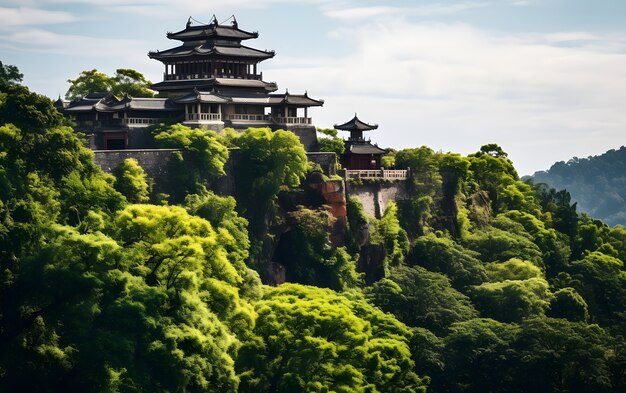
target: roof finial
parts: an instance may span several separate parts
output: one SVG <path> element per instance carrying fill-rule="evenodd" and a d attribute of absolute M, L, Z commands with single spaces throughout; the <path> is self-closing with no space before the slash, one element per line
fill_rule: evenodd
<path fill-rule="evenodd" d="M 232 16 L 233 21 L 232 19 L 232 25 L 236 30 L 238 27 L 238 23 L 234 14 Z"/>
<path fill-rule="evenodd" d="M 192 18 L 190 15 L 186 24 L 186 27 L 189 28 L 191 26 L 192 22 L 192 20 L 191 22 Z"/>
<path fill-rule="evenodd" d="M 215 14 L 213 14 L 210 24 L 212 24 L 216 26 L 219 24 L 219 23 L 217 19 Z"/>

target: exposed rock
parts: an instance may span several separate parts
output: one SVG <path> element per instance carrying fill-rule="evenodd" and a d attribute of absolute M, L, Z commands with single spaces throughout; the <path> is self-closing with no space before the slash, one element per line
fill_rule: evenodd
<path fill-rule="evenodd" d="M 369 285 L 385 277 L 385 270 L 384 266 L 385 254 L 385 249 L 383 244 L 377 244 L 375 245 L 369 244 L 361 247 L 359 258 L 357 266 L 357 270 L 364 273 L 364 279 L 366 284 Z"/>
<path fill-rule="evenodd" d="M 336 220 L 331 230 L 330 237 L 331 244 L 336 247 L 344 246 L 345 242 L 345 236 L 347 225 L 347 214 L 345 190 L 343 180 L 332 180 L 312 183 L 317 179 L 313 178 L 308 178 L 312 182 L 308 184 L 310 189 L 316 190 L 318 195 L 322 197 L 324 205 L 328 206 L 329 211 Z"/>

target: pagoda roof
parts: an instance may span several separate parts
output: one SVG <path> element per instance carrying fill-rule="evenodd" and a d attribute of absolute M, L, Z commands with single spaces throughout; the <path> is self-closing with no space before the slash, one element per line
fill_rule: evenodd
<path fill-rule="evenodd" d="M 71 101 L 64 109 L 64 111 L 71 112 L 88 112 L 94 110 L 106 111 L 107 104 L 117 104 L 120 102 L 111 92 L 91 92 L 85 96 Z"/>
<path fill-rule="evenodd" d="M 143 110 L 172 111 L 179 109 L 172 105 L 170 100 L 166 98 L 136 98 L 127 96 L 122 100 L 123 107 L 122 109 Z"/>
<path fill-rule="evenodd" d="M 276 83 L 258 80 L 248 79 L 224 78 L 210 78 L 206 79 L 197 79 L 171 80 L 163 81 L 152 85 L 152 89 L 160 91 L 171 90 L 183 90 L 196 88 L 201 91 L 208 91 L 215 87 L 248 88 L 262 89 L 271 92 L 277 89 Z"/>
<path fill-rule="evenodd" d="M 197 103 L 197 102 L 204 103 L 228 103 L 229 99 L 218 94 L 214 92 L 201 92 L 194 88 L 194 91 L 186 95 L 181 97 L 174 100 L 175 102 L 180 104 Z"/>
<path fill-rule="evenodd" d="M 275 56 L 275 52 L 260 50 L 244 46 L 230 46 L 218 45 L 212 42 L 205 42 L 195 45 L 183 45 L 162 51 L 153 52 L 149 52 L 148 57 L 159 60 L 170 58 L 175 58 L 195 56 L 207 56 L 214 55 L 228 57 L 242 57 L 252 59 L 265 60 Z"/>
<path fill-rule="evenodd" d="M 355 113 L 354 118 L 347 122 L 339 125 L 335 124 L 334 127 L 336 129 L 346 131 L 367 131 L 377 129 L 379 125 L 375 124 L 371 125 L 360 120 Z"/>
<path fill-rule="evenodd" d="M 249 32 L 238 28 L 238 26 L 235 19 L 232 25 L 220 25 L 214 17 L 212 23 L 204 25 L 191 26 L 191 18 L 190 18 L 185 29 L 174 33 L 170 32 L 167 33 L 167 38 L 184 41 L 211 38 L 230 39 L 234 39 L 239 41 L 244 40 L 258 38 L 258 32 Z"/>
<path fill-rule="evenodd" d="M 306 94 L 302 95 L 289 95 L 289 100 L 285 100 L 285 95 L 270 95 L 259 93 L 247 93 L 243 92 L 232 94 L 221 94 L 214 91 L 202 91 L 195 88 L 192 92 L 174 100 L 177 103 L 181 104 L 201 102 L 202 103 L 228 103 L 248 105 L 284 105 L 319 106 L 323 106 L 323 100 L 316 100 L 309 98 Z"/>
<path fill-rule="evenodd" d="M 62 110 L 65 112 L 90 112 L 94 110 L 94 105 L 74 105 L 66 107 Z"/>
<path fill-rule="evenodd" d="M 80 99 L 71 102 L 64 110 L 68 112 L 87 112 L 91 111 L 106 112 L 115 112 L 125 110 L 143 110 L 170 111 L 179 110 L 166 98 L 137 98 L 126 96 L 121 100 L 109 92 L 98 92 L 96 93 L 91 93 Z"/>
<path fill-rule="evenodd" d="M 272 82 L 267 82 L 259 80 L 246 79 L 226 78 L 214 78 L 215 84 L 219 86 L 238 87 L 271 87 L 275 89 L 277 88 L 276 83 Z"/>
<path fill-rule="evenodd" d="M 363 143 L 354 143 L 350 145 L 348 151 L 352 154 L 382 154 L 386 153 L 386 150 L 380 148 L 368 142 Z"/>
<path fill-rule="evenodd" d="M 315 106 L 323 106 L 325 100 L 317 100 L 309 97 L 307 92 L 304 93 L 304 95 L 294 95 L 287 92 L 284 94 L 274 94 L 270 95 L 270 102 L 273 104 L 284 104 L 289 105 L 306 107 Z"/>
<path fill-rule="evenodd" d="M 62 109 L 67 107 L 70 103 L 70 101 L 62 99 L 60 95 L 59 94 L 59 98 L 52 104 L 57 108 L 61 108 Z"/>

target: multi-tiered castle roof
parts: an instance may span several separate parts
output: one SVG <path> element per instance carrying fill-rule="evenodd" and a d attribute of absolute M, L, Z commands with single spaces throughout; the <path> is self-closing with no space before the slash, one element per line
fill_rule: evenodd
<path fill-rule="evenodd" d="M 144 102 L 140 99 L 128 97 L 120 98 L 105 94 L 94 93 L 72 103 L 59 103 L 59 109 L 74 117 L 82 131 L 92 135 L 95 148 L 146 147 L 133 145 L 130 132 L 138 133 L 137 128 L 164 121 L 174 121 L 178 119 L 185 124 L 219 130 L 225 127 L 240 129 L 258 126 L 293 130 L 308 149 L 313 148 L 316 143 L 315 130 L 307 108 L 323 106 L 323 100 L 314 99 L 305 94 L 276 93 L 278 87 L 275 82 L 266 82 L 258 68 L 260 62 L 274 57 L 274 51 L 256 49 L 241 42 L 257 39 L 258 33 L 240 29 L 234 16 L 230 24 L 220 24 L 214 16 L 209 24 L 194 24 L 190 17 L 184 29 L 174 33 L 167 33 L 167 37 L 173 40 L 180 41 L 180 45 L 166 50 L 149 52 L 148 56 L 163 63 L 164 67 L 163 81 L 153 84 L 151 88 L 159 93 L 158 97 Z M 110 135 L 116 135 L 112 143 Z"/>

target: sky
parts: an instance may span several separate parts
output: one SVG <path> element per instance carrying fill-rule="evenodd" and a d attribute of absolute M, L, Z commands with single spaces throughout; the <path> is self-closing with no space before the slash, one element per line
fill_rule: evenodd
<path fill-rule="evenodd" d="M 259 39 L 245 43 L 257 48 L 276 50 L 276 57 L 259 64 L 265 80 L 278 82 L 279 92 L 304 93 L 326 100 L 323 107 L 308 111 L 319 128 L 345 122 L 357 113 L 360 119 L 380 126 L 368 136 L 382 147 L 405 148 L 426 145 L 437 151 L 470 154 L 486 143 L 498 143 L 509 155 L 521 176 L 548 169 L 554 162 L 600 154 L 626 144 L 626 1 L 622 0 L 370 0 L 0 0 L 0 62 L 16 65 L 24 75 L 24 84 L 34 91 L 55 99 L 68 90 L 67 79 L 75 78 L 81 71 L 95 68 L 110 75 L 118 68 L 135 68 L 154 82 L 162 81 L 163 64 L 146 56 L 149 50 L 165 50 L 179 44 L 166 38 L 166 33 L 182 30 L 189 17 L 208 24 L 214 14 L 220 22 L 235 14 L 241 29 L 259 32 Z"/>

